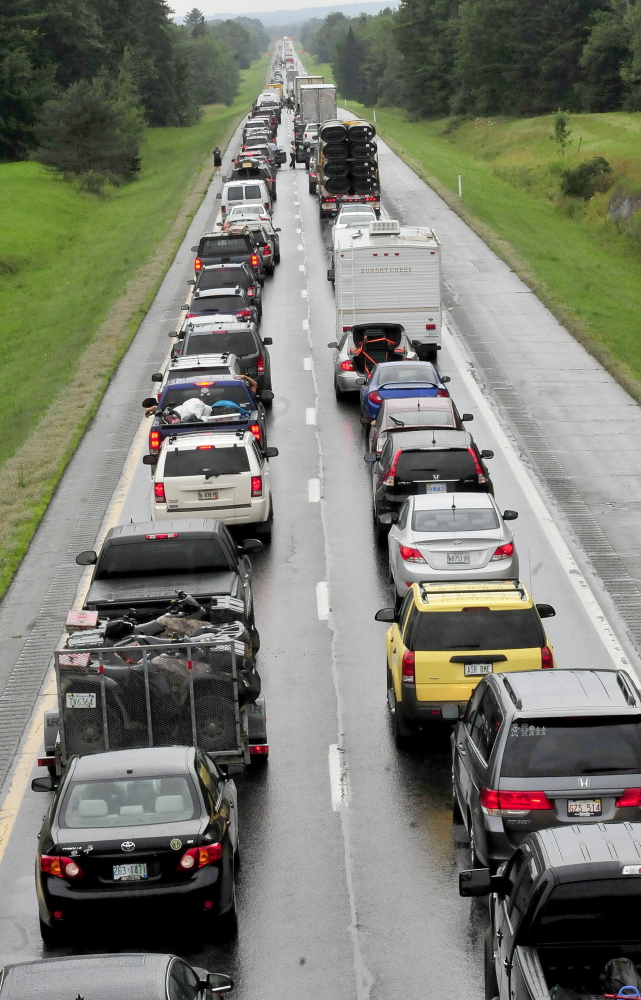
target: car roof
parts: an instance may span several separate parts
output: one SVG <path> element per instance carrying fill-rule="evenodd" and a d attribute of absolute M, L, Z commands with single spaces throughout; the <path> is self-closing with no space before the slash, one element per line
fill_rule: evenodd
<path fill-rule="evenodd" d="M 433 611 L 441 609 L 450 610 L 455 608 L 476 606 L 483 607 L 491 605 L 504 610 L 516 609 L 520 610 L 533 605 L 532 599 L 522 583 L 517 580 L 501 580 L 497 581 L 470 581 L 439 583 L 425 581 L 412 586 L 418 608 Z"/>
<path fill-rule="evenodd" d="M 128 774 L 149 776 L 176 773 L 182 774 L 189 770 L 195 751 L 193 747 L 176 746 L 166 747 L 156 747 L 120 750 L 94 754 L 90 754 L 75 758 L 73 773 L 74 780 L 118 779 L 123 778 Z"/>
<path fill-rule="evenodd" d="M 490 508 L 495 510 L 496 506 L 490 494 L 483 492 L 454 492 L 452 493 L 428 494 L 416 495 L 409 498 L 413 505 L 415 510 L 437 510 L 457 508 L 464 509 L 471 509 Z"/>
<path fill-rule="evenodd" d="M 453 400 L 449 397 L 418 397 L 410 396 L 406 397 L 383 398 L 381 406 L 384 408 L 384 414 L 392 413 L 404 410 L 414 409 L 418 412 L 427 410 L 434 411 L 446 411 L 451 412 L 453 409 Z"/>
<path fill-rule="evenodd" d="M 387 439 L 393 441 L 393 447 L 399 448 L 404 451 L 417 450 L 425 451 L 451 449 L 466 449 L 470 446 L 471 436 L 467 431 L 450 428 L 436 427 L 416 430 L 406 429 L 396 432 L 387 430 Z"/>
<path fill-rule="evenodd" d="M 194 534 L 198 537 L 209 538 L 216 535 L 223 535 L 228 537 L 228 532 L 223 522 L 216 518 L 196 518 L 172 521 L 168 520 L 162 522 L 162 533 L 175 533 L 181 536 Z M 155 521 L 132 522 L 115 526 L 108 531 L 103 545 L 107 542 L 119 544 L 124 544 L 141 540 L 148 535 L 154 536 L 159 533 L 159 522 Z"/>
<path fill-rule="evenodd" d="M 205 327 L 210 326 L 217 328 L 217 332 L 240 331 L 246 332 L 249 329 L 256 330 L 255 324 L 249 319 L 246 321 L 238 321 L 230 317 L 227 319 L 216 319 L 212 316 L 205 315 L 200 317 L 196 316 L 187 321 L 184 328 L 186 334 L 192 332 L 203 332 Z"/>
<path fill-rule="evenodd" d="M 162 446 L 165 450 L 194 451 L 200 446 L 210 446 L 214 436 L 216 449 L 222 447 L 227 448 L 251 445 L 251 441 L 256 440 L 250 431 L 235 433 L 222 433 L 216 429 L 211 431 L 195 434 L 178 435 L 174 440 L 170 438 L 165 439 Z"/>
<path fill-rule="evenodd" d="M 641 697 L 629 678 L 619 670 L 575 669 L 526 671 L 510 673 L 507 686 L 503 683 L 508 675 L 497 674 L 499 686 L 503 688 L 517 711 L 529 714 L 585 714 L 586 709 L 591 711 L 597 709 L 625 714 L 630 713 L 638 714 L 641 709 Z"/>
<path fill-rule="evenodd" d="M 245 271 L 247 273 L 249 270 L 246 262 L 228 262 L 226 263 L 210 264 L 206 265 L 201 269 L 201 273 L 207 271 L 241 270 Z"/>
<path fill-rule="evenodd" d="M 222 236 L 226 238 L 230 235 L 228 231 L 217 229 L 215 230 L 208 231 L 202 234 L 201 239 L 204 239 L 214 237 L 220 237 Z M 240 233 L 238 232 L 233 235 L 239 235 Z M 242 227 L 238 227 L 239 230 Z"/>
<path fill-rule="evenodd" d="M 117 954 L 83 955 L 12 964 L 4 967 L 0 995 L 3 1000 L 31 1000 L 35 997 L 44 997 L 48 1000 L 67 1000 L 76 996 L 106 1000 L 121 1000 L 126 997 L 130 1000 L 164 1000 L 166 993 L 166 972 L 173 955 L 146 953 L 142 954 Z"/>
<path fill-rule="evenodd" d="M 546 867 L 554 868 L 558 881 L 567 883 L 606 877 L 623 877 L 622 866 L 628 863 L 638 867 L 641 862 L 641 823 L 629 823 L 570 824 L 541 830 L 527 838 Z"/>
<path fill-rule="evenodd" d="M 213 380 L 208 379 L 207 384 L 227 386 L 242 386 L 247 388 L 246 384 L 243 380 L 237 379 L 227 373 L 222 373 Z M 198 382 L 191 378 L 184 378 L 177 374 L 175 378 L 169 379 L 163 389 L 175 388 L 182 386 L 188 387 L 193 386 L 200 386 L 202 382 Z"/>
<path fill-rule="evenodd" d="M 177 371 L 181 368 L 203 368 L 214 367 L 220 365 L 230 365 L 234 362 L 237 362 L 237 356 L 231 352 L 217 353 L 186 356 L 179 356 L 170 360 L 167 370 L 167 374 L 173 370 Z"/>
<path fill-rule="evenodd" d="M 194 298 L 208 298 L 225 297 L 231 294 L 242 295 L 245 290 L 236 285 L 232 290 L 231 286 L 222 288 L 204 289 L 197 289 L 194 293 Z"/>

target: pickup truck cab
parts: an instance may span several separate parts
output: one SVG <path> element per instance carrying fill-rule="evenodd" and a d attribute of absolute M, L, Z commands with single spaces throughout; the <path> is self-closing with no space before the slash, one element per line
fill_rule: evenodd
<path fill-rule="evenodd" d="M 555 995 L 554 987 L 587 995 L 602 995 L 606 992 L 602 978 L 607 962 L 624 956 L 634 963 L 641 961 L 641 938 L 638 915 L 641 899 L 641 823 L 599 824 L 593 826 L 577 825 L 539 831 L 526 839 L 494 876 L 489 869 L 475 869 L 459 873 L 459 891 L 462 896 L 489 896 L 489 925 L 485 941 L 485 1000 L 544 1000 Z"/>

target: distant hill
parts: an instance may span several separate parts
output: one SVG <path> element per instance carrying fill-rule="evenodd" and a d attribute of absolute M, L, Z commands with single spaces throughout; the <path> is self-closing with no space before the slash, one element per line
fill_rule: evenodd
<path fill-rule="evenodd" d="M 354 17 L 361 13 L 375 15 L 387 7 L 397 8 L 400 0 L 390 0 L 386 2 L 382 0 L 375 0 L 374 2 L 339 4 L 331 6 L 313 7 L 292 10 L 288 9 L 283 9 L 266 12 L 261 11 L 251 12 L 242 12 L 244 17 L 260 19 L 264 25 L 301 23 L 314 18 L 324 19 L 328 14 L 335 12 L 342 12 L 348 17 Z M 239 12 L 232 12 L 205 18 L 209 21 L 224 20 L 237 17 Z"/>

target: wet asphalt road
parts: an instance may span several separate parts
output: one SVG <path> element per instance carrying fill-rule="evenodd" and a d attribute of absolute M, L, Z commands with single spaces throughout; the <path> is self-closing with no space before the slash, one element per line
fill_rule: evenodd
<path fill-rule="evenodd" d="M 267 704 L 271 756 L 268 766 L 240 782 L 242 868 L 239 878 L 239 934 L 236 943 L 193 952 L 169 918 L 162 928 L 106 939 L 103 928 L 92 928 L 86 950 L 156 948 L 180 951 L 196 964 L 233 975 L 238 999 L 357 997 L 481 996 L 484 907 L 458 899 L 457 874 L 469 861 L 461 829 L 451 824 L 449 746 L 445 730 L 411 752 L 397 752 L 392 739 L 385 706 L 384 627 L 372 621 L 377 609 L 390 603 L 386 559 L 373 543 L 369 481 L 357 408 L 334 401 L 329 342 L 335 337 L 332 288 L 325 278 L 330 225 L 319 223 L 316 202 L 307 192 L 307 176 L 301 167 L 280 169 L 274 224 L 281 227 L 282 264 L 265 286 L 262 335 L 274 337 L 271 352 L 275 401 L 269 421 L 269 443 L 281 449 L 273 464 L 275 526 L 272 546 L 254 560 L 257 618 L 262 640 L 259 662 Z M 558 611 L 548 628 L 560 665 L 614 665 L 493 429 L 488 413 L 479 408 L 455 362 L 462 345 L 449 336 L 439 366 L 452 377 L 451 391 L 459 409 L 476 413 L 471 428 L 480 447 L 496 450 L 491 469 L 499 504 L 519 510 L 515 529 L 524 580 L 532 586 L 536 599 L 554 604 Z M 0 871 L 0 964 L 41 955 L 33 884 L 35 840 L 46 797 L 26 792 Z M 148 518 L 149 471 L 138 462 L 134 475 L 120 486 L 121 520 Z M 150 364 L 134 347 L 125 361 L 141 398 L 149 393 Z M 339 804 L 333 800 L 328 758 L 333 745 L 343 765 Z M 172 307 L 180 303 L 184 268 L 161 293 Z M 319 480 L 322 502 L 310 502 L 310 480 Z M 325 619 L 324 584 L 328 589 L 331 611 Z M 287 148 L 290 140 L 284 124 L 279 141 Z"/>

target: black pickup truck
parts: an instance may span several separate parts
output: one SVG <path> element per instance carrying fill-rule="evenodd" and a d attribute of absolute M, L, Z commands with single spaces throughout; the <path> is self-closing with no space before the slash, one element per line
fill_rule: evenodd
<path fill-rule="evenodd" d="M 208 232 L 203 234 L 198 245 L 192 248 L 192 252 L 196 253 L 194 268 L 197 278 L 200 271 L 208 265 L 233 263 L 246 263 L 260 282 L 264 284 L 265 270 L 258 248 L 251 231 L 244 227 L 238 226 L 229 231 Z"/>
<path fill-rule="evenodd" d="M 641 926 L 638 918 L 641 904 L 641 823 L 593 823 L 543 830 L 528 837 L 493 877 L 488 869 L 475 869 L 459 873 L 459 889 L 461 896 L 489 896 L 489 925 L 485 946 L 485 1000 L 549 1000 L 549 996 L 584 996 L 589 1000 L 613 991 L 607 988 L 606 966 L 614 960 L 628 959 L 631 963 L 616 963 L 631 968 L 641 961 Z"/>

